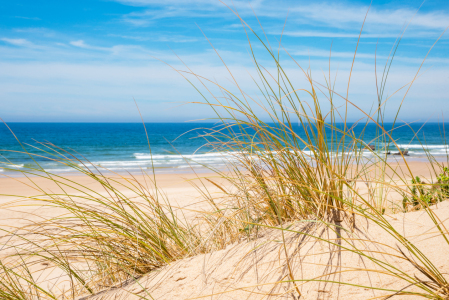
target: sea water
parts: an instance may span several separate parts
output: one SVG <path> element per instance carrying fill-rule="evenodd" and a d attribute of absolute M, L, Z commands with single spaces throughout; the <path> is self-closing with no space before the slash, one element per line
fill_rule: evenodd
<path fill-rule="evenodd" d="M 232 154 L 217 151 L 204 145 L 208 142 L 200 136 L 218 127 L 215 123 L 146 123 L 144 128 L 143 123 L 8 123 L 9 128 L 4 124 L 0 124 L 0 158 L 6 168 L 0 169 L 3 174 L 9 174 L 15 170 L 21 171 L 30 168 L 42 168 L 49 172 L 57 173 L 74 172 L 74 169 L 54 160 L 64 156 L 80 159 L 76 164 L 83 168 L 91 168 L 95 166 L 117 172 L 134 172 L 158 170 L 160 172 L 183 172 L 198 168 L 204 169 L 210 166 L 217 168 L 224 166 Z M 395 124 L 394 129 L 391 133 L 392 124 L 383 124 L 392 136 L 401 150 L 408 150 L 408 159 L 424 159 L 429 153 L 438 160 L 447 160 L 449 150 L 445 141 L 445 129 L 449 124 L 433 123 L 420 124 L 414 123 L 409 125 Z M 381 133 L 373 123 L 366 126 L 360 125 L 354 126 L 354 134 L 361 137 L 366 144 L 378 144 L 376 138 Z M 298 125 L 293 125 L 294 131 L 301 137 L 305 137 L 304 129 Z M 398 152 L 397 147 L 390 143 L 390 153 Z M 47 143 L 53 144 L 50 149 Z M 34 153 L 30 156 L 25 152 Z M 346 142 L 351 142 L 349 137 Z"/>

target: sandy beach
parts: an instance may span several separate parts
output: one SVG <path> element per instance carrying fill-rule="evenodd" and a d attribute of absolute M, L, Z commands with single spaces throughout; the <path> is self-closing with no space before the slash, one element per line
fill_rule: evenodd
<path fill-rule="evenodd" d="M 353 285 L 380 287 L 384 289 L 402 289 L 406 282 L 382 273 L 379 267 L 363 257 L 308 237 L 304 233 L 318 235 L 328 240 L 336 240 L 335 232 L 317 225 L 299 222 L 291 224 L 290 231 L 283 236 L 287 249 L 277 242 L 281 238 L 279 230 L 262 228 L 257 239 L 250 241 L 244 239 L 219 251 L 179 260 L 118 287 L 110 287 L 95 296 L 81 299 L 140 299 L 149 295 L 154 299 L 260 299 L 265 295 L 282 299 L 295 299 L 295 286 L 288 277 L 286 261 L 289 261 L 302 294 L 301 299 L 346 299 L 355 295 L 358 299 L 376 297 L 387 292 L 380 290 L 364 289 Z M 27 203 L 27 198 L 42 195 L 41 189 L 57 195 L 63 191 L 56 183 L 43 178 L 16 178 L 0 178 L 2 190 L 0 216 L 2 229 L 12 231 L 22 226 L 64 214 L 64 209 L 40 205 L 30 206 L 17 205 L 22 202 Z M 208 190 L 217 199 L 222 197 L 222 191 L 209 181 L 198 179 L 207 178 L 219 183 L 222 188 L 227 188 L 226 180 L 217 180 L 216 174 L 186 174 L 156 174 L 157 187 L 162 191 L 171 206 L 182 211 L 186 220 L 192 220 L 200 212 L 211 208 L 200 191 Z M 449 272 L 448 249 L 434 246 L 442 242 L 442 237 L 437 235 L 433 224 L 425 212 L 414 212 L 386 215 L 394 226 L 421 249 L 432 250 L 425 252 L 430 260 L 435 262 L 441 272 Z M 412 265 L 397 257 L 395 241 L 375 223 L 356 217 L 356 229 L 344 233 L 345 238 L 363 240 L 358 247 L 380 259 L 385 259 L 405 273 L 420 275 Z M 136 201 L 141 201 L 127 186 L 137 186 L 151 193 L 156 190 L 146 176 L 124 176 L 111 179 L 119 192 Z M 80 195 L 84 192 L 98 193 L 106 197 L 110 196 L 98 182 L 86 176 L 66 177 L 63 182 L 70 184 L 71 180 L 84 188 L 78 191 L 75 187 L 63 189 L 65 194 Z M 418 162 L 410 162 L 409 167 L 413 174 L 429 180 L 434 176 L 429 164 Z M 446 201 L 432 207 L 444 226 L 449 226 L 449 206 Z M 45 268 L 38 271 L 48 284 L 65 285 L 57 273 Z M 409 169 L 401 164 L 392 167 L 406 173 Z M 322 281 L 346 281 L 347 286 Z M 373 273 L 365 269 L 378 270 Z"/>
<path fill-rule="evenodd" d="M 0 216 L 3 225 L 23 225 L 29 220 L 34 220 L 47 217 L 56 217 L 62 211 L 56 208 L 40 207 L 25 207 L 15 208 L 20 202 L 27 201 L 29 197 L 39 197 L 44 191 L 55 194 L 61 194 L 81 195 L 83 191 L 89 190 L 102 195 L 108 195 L 103 186 L 97 181 L 87 176 L 64 176 L 53 181 L 47 178 L 31 177 L 22 177 L 0 178 L 1 193 L 0 198 L 1 211 Z M 201 209 L 203 200 L 201 190 L 207 190 L 218 197 L 222 196 L 222 192 L 213 184 L 203 178 L 207 178 L 227 188 L 230 183 L 220 178 L 215 173 L 189 173 L 157 174 L 154 178 L 152 174 L 147 176 L 141 175 L 129 175 L 111 176 L 111 184 L 126 196 L 138 198 L 132 190 L 136 186 L 148 192 L 155 191 L 153 181 L 157 182 L 157 186 L 165 195 L 169 203 L 175 207 L 193 209 Z M 414 175 L 431 180 L 435 175 L 429 163 L 415 161 L 409 161 L 408 166 L 404 163 L 391 164 L 391 169 L 387 170 L 388 176 L 392 178 L 402 177 L 411 178 L 410 171 Z M 63 189 L 55 182 L 60 180 L 64 184 Z M 364 186 L 360 185 L 363 194 Z"/>
<path fill-rule="evenodd" d="M 39 206 L 25 206 L 18 203 L 29 203 L 29 197 L 44 198 L 39 196 L 43 195 L 42 190 L 53 194 L 58 194 L 83 195 L 82 191 L 96 193 L 108 197 L 108 193 L 100 183 L 87 176 L 65 176 L 62 178 L 55 178 L 56 181 L 60 180 L 68 185 L 62 186 L 46 178 L 32 177 L 28 178 L 22 177 L 4 178 L 0 178 L 1 193 L 0 200 L 1 209 L 0 214 L 1 225 L 8 227 L 11 225 L 18 226 L 22 226 L 29 222 L 31 222 L 46 218 L 56 217 L 64 211 L 59 208 Z M 201 208 L 201 194 L 198 189 L 198 185 L 205 186 L 212 192 L 217 192 L 217 188 L 208 181 L 198 179 L 201 178 L 208 178 L 213 179 L 217 177 L 214 173 L 200 173 L 197 175 L 193 173 L 175 173 L 173 174 L 160 174 L 155 176 L 158 189 L 162 190 L 171 205 L 175 207 L 180 207 L 194 209 Z M 122 193 L 131 199 L 138 201 L 138 197 L 132 189 L 138 187 L 146 191 L 151 192 L 155 192 L 155 187 L 153 183 L 154 177 L 141 175 L 132 176 L 128 175 L 121 176 L 111 176 L 111 183 Z"/>

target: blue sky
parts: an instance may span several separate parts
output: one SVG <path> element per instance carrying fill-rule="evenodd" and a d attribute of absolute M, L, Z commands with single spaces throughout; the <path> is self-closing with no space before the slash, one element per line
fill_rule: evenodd
<path fill-rule="evenodd" d="M 43 121 L 136 122 L 140 120 L 133 99 L 137 101 L 146 121 L 161 122 L 183 121 L 213 116 L 206 108 L 181 103 L 200 100 L 198 94 L 177 74 L 155 58 L 163 60 L 175 67 L 184 68 L 174 52 L 195 72 L 222 82 L 229 82 L 229 76 L 203 34 L 208 37 L 248 93 L 258 95 L 248 73 L 253 72 L 245 34 L 237 17 L 220 1 L 208 0 L 127 0 L 29 1 L 3 1 L 0 5 L 0 117 L 7 121 Z M 358 34 L 370 1 L 271 1 L 265 0 L 243 1 L 224 1 L 234 7 L 251 26 L 257 27 L 256 13 L 271 43 L 276 45 L 281 33 L 288 12 L 282 45 L 304 68 L 310 66 L 316 80 L 323 82 L 322 71 L 328 72 L 329 50 L 332 44 L 332 74 L 338 70 L 337 91 L 345 91 Z M 376 98 L 374 63 L 374 54 L 377 48 L 378 69 L 382 68 L 393 44 L 404 26 L 416 13 L 402 40 L 393 65 L 386 91 L 388 96 L 413 78 L 428 50 L 449 24 L 449 0 L 426 1 L 418 11 L 422 1 L 374 1 L 365 25 L 352 77 L 350 99 L 368 110 Z M 401 118 L 410 121 L 436 120 L 443 112 L 449 117 L 449 33 L 446 33 L 434 48 L 424 66 L 425 73 L 420 76 L 408 94 Z M 286 59 L 285 67 L 300 88 L 303 78 L 297 68 Z M 404 94 L 399 93 L 392 96 L 391 117 Z M 256 45 L 256 51 L 264 62 L 263 50 Z"/>

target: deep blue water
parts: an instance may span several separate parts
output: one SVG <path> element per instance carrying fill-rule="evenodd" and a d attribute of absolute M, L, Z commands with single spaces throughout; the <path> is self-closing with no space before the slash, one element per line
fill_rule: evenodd
<path fill-rule="evenodd" d="M 151 168 L 151 159 L 148 143 L 143 124 L 139 123 L 8 123 L 11 129 L 28 151 L 49 156 L 31 147 L 36 146 L 44 150 L 44 145 L 40 145 L 36 142 L 50 142 L 56 146 L 69 151 L 79 157 L 83 156 L 94 164 L 116 171 L 132 171 Z M 217 166 L 223 165 L 222 155 L 209 152 L 211 148 L 200 148 L 205 144 L 205 140 L 196 137 L 217 125 L 209 123 L 147 123 L 146 126 L 153 156 L 153 163 L 155 168 L 169 172 L 179 170 L 187 169 L 189 165 L 184 158 L 192 159 L 197 162 Z M 426 144 L 426 148 L 430 153 L 438 158 L 447 157 L 447 148 L 444 139 L 443 124 L 428 123 L 424 124 L 411 124 L 412 130 L 407 126 L 397 127 L 393 132 L 393 136 L 402 149 L 408 149 L 412 159 L 425 157 L 425 152 L 420 143 Z M 9 161 L 18 169 L 34 165 L 33 160 L 27 155 L 13 151 L 23 152 L 22 147 L 5 125 L 0 124 L 0 145 L 2 161 Z M 71 169 L 43 157 L 34 156 L 35 160 L 44 168 L 52 172 L 67 172 Z M 362 139 L 369 144 L 376 136 L 376 127 L 369 124 Z M 355 126 L 356 135 L 360 134 L 363 126 Z M 303 135 L 303 130 L 299 127 L 294 130 Z M 384 127 L 390 129 L 392 124 L 388 124 Z M 447 129 L 449 124 L 444 124 Z M 415 135 L 418 130 L 419 134 Z"/>

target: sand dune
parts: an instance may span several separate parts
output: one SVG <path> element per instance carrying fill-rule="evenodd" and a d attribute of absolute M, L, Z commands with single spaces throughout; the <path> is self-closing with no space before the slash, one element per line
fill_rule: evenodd
<path fill-rule="evenodd" d="M 263 230 L 259 238 L 231 245 L 224 250 L 181 260 L 153 272 L 125 286 L 110 290 L 88 299 L 141 299 L 145 297 L 149 299 L 298 299 L 296 290 L 289 276 L 286 253 L 303 299 L 368 299 L 391 293 L 352 286 L 357 285 L 369 286 L 384 289 L 401 289 L 408 286 L 407 282 L 381 273 L 382 269 L 364 257 L 307 236 L 305 234 L 316 235 L 338 243 L 336 233 L 312 222 L 297 222 L 291 229 L 285 236 L 287 253 L 279 242 L 283 238 L 278 230 Z M 399 232 L 416 244 L 442 272 L 449 273 L 449 248 L 436 246 L 444 243 L 441 236 L 437 235 L 433 224 L 425 212 L 417 211 L 404 214 L 391 215 L 387 217 Z M 359 238 L 365 241 L 355 243 L 359 249 L 393 265 L 405 273 L 425 279 L 411 264 L 393 255 L 397 255 L 395 240 L 377 225 L 358 218 L 355 231 L 342 232 L 342 238 Z M 444 202 L 432 208 L 445 226 L 449 228 L 449 202 Z M 346 282 L 348 285 L 319 282 L 319 280 Z M 395 299 L 413 299 L 418 297 L 395 296 Z"/>
<path fill-rule="evenodd" d="M 250 240 L 244 238 L 220 251 L 182 259 L 151 272 L 144 276 L 86 298 L 79 299 L 145 299 L 298 299 L 298 289 L 302 295 L 301 299 L 368 299 L 392 293 L 387 290 L 398 290 L 409 286 L 407 282 L 384 273 L 380 267 L 362 255 L 344 250 L 327 242 L 340 243 L 349 249 L 357 249 L 383 261 L 391 263 L 400 272 L 422 278 L 422 274 L 408 262 L 398 256 L 397 241 L 376 224 L 356 216 L 354 229 L 349 221 L 349 217 L 344 219 L 341 230 L 334 226 L 326 227 L 310 220 L 304 220 L 282 226 L 290 228 L 283 236 L 280 230 L 261 228 L 257 237 L 253 236 Z M 31 183 L 27 178 L 2 178 L 0 182 L 2 190 L 0 217 L 2 229 L 9 230 L 65 213 L 61 208 L 38 206 L 16 206 L 21 201 L 28 201 L 26 197 L 42 194 L 33 184 L 45 190 L 60 193 L 60 188 L 53 182 L 40 178 L 33 178 Z M 436 246 L 443 243 L 441 235 L 436 234 L 435 225 L 424 211 L 387 215 L 387 219 L 397 231 L 412 241 L 438 268 L 443 273 L 449 273 L 449 248 Z M 195 217 L 197 212 L 209 208 L 196 185 L 204 184 L 210 192 L 219 197 L 222 191 L 208 181 L 199 181 L 194 174 L 156 175 L 158 187 L 164 191 L 172 206 L 183 211 L 188 219 Z M 41 265 L 34 270 L 46 285 L 63 289 L 67 282 L 62 273 L 50 265 Z M 155 188 L 144 177 L 138 176 L 133 178 L 128 176 L 116 181 L 116 188 L 133 199 L 132 192 L 122 186 L 121 181 L 138 182 L 150 191 Z M 94 192 L 107 196 L 107 192 L 98 183 L 87 177 L 69 177 L 65 180 L 73 180 Z M 449 228 L 449 202 L 443 202 L 432 207 L 444 226 Z M 431 179 L 432 173 L 428 164 L 413 161 L 410 165 L 411 173 Z M 64 190 L 75 195 L 82 193 L 74 188 Z M 214 174 L 201 174 L 202 177 L 212 178 Z M 326 282 L 322 280 L 347 283 L 347 285 Z M 8 251 L 3 250 L 0 255 L 7 255 Z M 226 187 L 226 182 L 221 180 L 220 184 Z M 372 287 L 385 290 L 374 290 L 366 287 Z M 14 195 L 26 196 L 21 199 Z"/>

